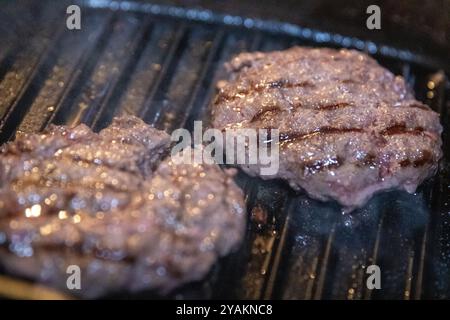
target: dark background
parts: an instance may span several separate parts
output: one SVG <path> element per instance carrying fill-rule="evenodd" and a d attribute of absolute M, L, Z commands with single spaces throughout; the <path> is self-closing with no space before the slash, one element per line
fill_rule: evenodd
<path fill-rule="evenodd" d="M 317 28 L 323 30 L 361 37 L 366 39 L 377 40 L 390 44 L 400 45 L 417 51 L 444 55 L 448 57 L 450 46 L 450 1 L 446 0 L 387 0 L 383 1 L 369 0 L 288 0 L 283 1 L 267 0 L 260 1 L 238 0 L 218 0 L 214 1 L 202 0 L 156 0 L 152 3 L 163 3 L 192 8 L 204 8 L 237 15 L 289 22 L 303 26 Z M 367 16 L 366 11 L 367 7 L 373 3 L 381 7 L 381 30 L 367 30 L 366 25 Z"/>

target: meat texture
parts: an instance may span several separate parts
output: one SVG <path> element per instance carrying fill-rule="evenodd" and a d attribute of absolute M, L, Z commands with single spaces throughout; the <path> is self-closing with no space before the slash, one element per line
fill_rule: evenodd
<path fill-rule="evenodd" d="M 54 126 L 42 134 L 24 134 L 2 147 L 0 158 L 1 185 L 0 190 L 0 263 L 10 272 L 65 290 L 68 265 L 80 266 L 81 273 L 81 290 L 69 291 L 82 297 L 97 297 L 111 292 L 150 289 L 165 293 L 187 282 L 202 279 L 218 258 L 230 252 L 242 239 L 245 225 L 245 215 L 242 191 L 233 183 L 233 171 L 222 171 L 217 165 L 204 165 L 172 164 L 170 157 L 163 159 L 169 148 L 170 138 L 165 132 L 154 129 L 135 117 L 114 118 L 112 125 L 97 134 L 84 125 L 74 127 Z"/>
<path fill-rule="evenodd" d="M 375 192 L 390 189 L 404 189 L 412 194 L 422 181 L 436 172 L 441 154 L 441 137 L 442 127 L 439 121 L 439 115 L 424 104 L 416 100 L 402 77 L 396 76 L 381 66 L 372 58 L 358 51 L 294 47 L 287 50 L 265 53 L 242 53 L 226 64 L 231 78 L 219 83 L 219 91 L 212 107 L 212 125 L 222 130 L 229 128 L 275 128 L 280 130 L 280 167 L 277 175 L 262 178 L 284 178 L 296 190 L 305 190 L 311 197 L 321 200 L 337 200 L 347 211 L 363 206 Z M 252 175 L 259 175 L 259 166 L 243 166 L 243 170 Z"/>

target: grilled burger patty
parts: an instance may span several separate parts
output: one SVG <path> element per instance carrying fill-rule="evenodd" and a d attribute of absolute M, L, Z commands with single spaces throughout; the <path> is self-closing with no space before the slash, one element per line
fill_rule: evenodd
<path fill-rule="evenodd" d="M 184 283 L 202 278 L 220 256 L 227 254 L 243 237 L 245 218 L 243 194 L 233 181 L 233 172 L 223 172 L 217 165 L 174 165 L 169 158 L 163 159 L 168 150 L 170 139 L 166 133 L 150 127 L 135 117 L 114 118 L 112 125 L 97 134 L 84 125 L 74 127 L 54 126 L 42 134 L 22 134 L 14 141 L 3 146 L 0 156 L 0 262 L 8 271 L 66 290 L 67 269 L 70 264 L 81 268 L 81 291 L 71 291 L 84 297 L 95 297 L 112 291 L 127 290 L 154 289 L 164 293 Z"/>
<path fill-rule="evenodd" d="M 394 75 L 382 67 L 372 58 L 358 51 L 294 47 L 287 50 L 265 53 L 242 53 L 226 64 L 231 78 L 219 83 L 219 91 L 212 107 L 212 125 L 222 130 L 228 128 L 276 128 L 280 130 L 280 166 L 278 174 L 267 178 L 283 178 L 296 190 L 304 189 L 311 197 L 321 200 L 337 200 L 347 211 L 364 205 L 375 192 L 388 189 L 403 189 L 412 193 L 423 180 L 435 173 L 441 154 L 441 137 L 442 127 L 439 122 L 439 115 L 422 103 L 416 100 L 402 77 Z M 259 166 L 241 166 L 250 175 L 259 175 Z"/>

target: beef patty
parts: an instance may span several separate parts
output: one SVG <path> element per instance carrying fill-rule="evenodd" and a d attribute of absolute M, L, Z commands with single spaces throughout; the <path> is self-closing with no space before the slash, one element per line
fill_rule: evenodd
<path fill-rule="evenodd" d="M 184 283 L 203 278 L 218 258 L 226 254 L 239 243 L 243 236 L 245 221 L 243 194 L 233 181 L 233 171 L 222 171 L 217 165 L 176 165 L 163 155 L 168 151 L 170 140 L 166 133 L 150 127 L 135 117 L 115 118 L 112 125 L 96 134 L 83 124 L 75 127 L 53 126 L 43 134 L 21 134 L 14 141 L 3 146 L 0 156 L 0 264 L 11 272 L 65 290 L 68 265 L 78 265 L 81 271 L 81 290 L 70 292 L 89 298 L 120 290 L 155 289 L 163 294 Z"/>
<path fill-rule="evenodd" d="M 344 206 L 345 211 L 364 205 L 375 192 L 388 189 L 403 189 L 412 193 L 423 180 L 435 173 L 441 154 L 441 127 L 438 114 L 422 103 L 416 100 L 402 77 L 394 75 L 379 65 L 374 59 L 358 51 L 294 47 L 287 50 L 265 53 L 242 53 L 226 64 L 231 77 L 226 81 L 219 82 L 219 91 L 212 107 L 212 125 L 222 130 L 229 128 L 279 128 L 280 167 L 277 175 L 266 178 L 278 177 L 287 180 L 294 189 L 304 189 L 311 197 L 321 200 L 336 200 Z M 259 166 L 242 166 L 251 175 L 259 175 Z"/>

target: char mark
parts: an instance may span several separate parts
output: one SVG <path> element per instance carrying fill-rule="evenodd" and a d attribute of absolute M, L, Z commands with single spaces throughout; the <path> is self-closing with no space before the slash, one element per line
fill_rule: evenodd
<path fill-rule="evenodd" d="M 270 106 L 268 107 L 263 109 L 258 112 L 254 115 L 250 121 L 250 123 L 255 122 L 261 120 L 267 115 L 274 115 L 280 112 L 281 112 L 281 110 L 279 106 Z"/>
<path fill-rule="evenodd" d="M 309 81 L 294 82 L 290 82 L 290 81 L 285 79 L 281 79 L 279 80 L 273 81 L 269 82 L 269 83 L 256 85 L 255 88 L 258 90 L 263 90 L 266 88 L 273 88 L 282 89 L 289 88 L 308 87 L 312 87 L 315 85 Z"/>
<path fill-rule="evenodd" d="M 408 107 L 412 108 L 416 108 L 427 111 L 430 111 L 430 108 L 427 106 L 423 104 L 418 103 L 414 103 L 408 106 Z"/>
<path fill-rule="evenodd" d="M 315 85 L 308 81 L 304 81 L 296 83 L 289 82 L 288 80 L 276 80 L 278 81 L 273 81 L 266 83 L 260 84 L 256 84 L 247 89 L 243 89 L 238 91 L 234 94 L 230 94 L 222 92 L 220 92 L 214 104 L 218 104 L 226 101 L 228 102 L 236 100 L 239 97 L 246 96 L 254 92 L 260 93 L 265 91 L 269 89 L 286 89 L 290 88 L 311 87 Z"/>
<path fill-rule="evenodd" d="M 433 158 L 432 153 L 428 150 L 422 150 L 422 156 L 412 161 L 410 159 L 406 159 L 402 161 L 399 163 L 401 167 L 404 167 L 413 166 L 414 168 L 424 166 L 422 165 L 433 163 Z"/>
<path fill-rule="evenodd" d="M 326 127 L 322 127 L 318 129 L 311 132 L 306 133 L 290 132 L 281 133 L 279 140 L 281 144 L 294 141 L 307 139 L 311 138 L 315 136 L 327 134 L 341 134 L 353 132 L 354 133 L 362 133 L 364 130 L 360 128 L 346 128 Z"/>
<path fill-rule="evenodd" d="M 401 124 L 396 124 L 385 129 L 381 131 L 381 135 L 385 135 L 389 136 L 394 135 L 405 134 L 418 135 L 423 134 L 424 130 L 425 129 L 421 127 L 409 128 L 406 127 L 405 123 L 399 123 Z"/>
<path fill-rule="evenodd" d="M 376 155 L 370 153 L 368 154 L 356 164 L 359 167 L 364 167 L 366 166 L 375 167 L 378 165 L 378 161 Z"/>
<path fill-rule="evenodd" d="M 321 105 L 317 107 L 317 109 L 322 110 L 334 110 L 350 106 L 353 104 L 345 102 L 339 102 L 341 103 L 336 103 L 325 105 Z"/>

